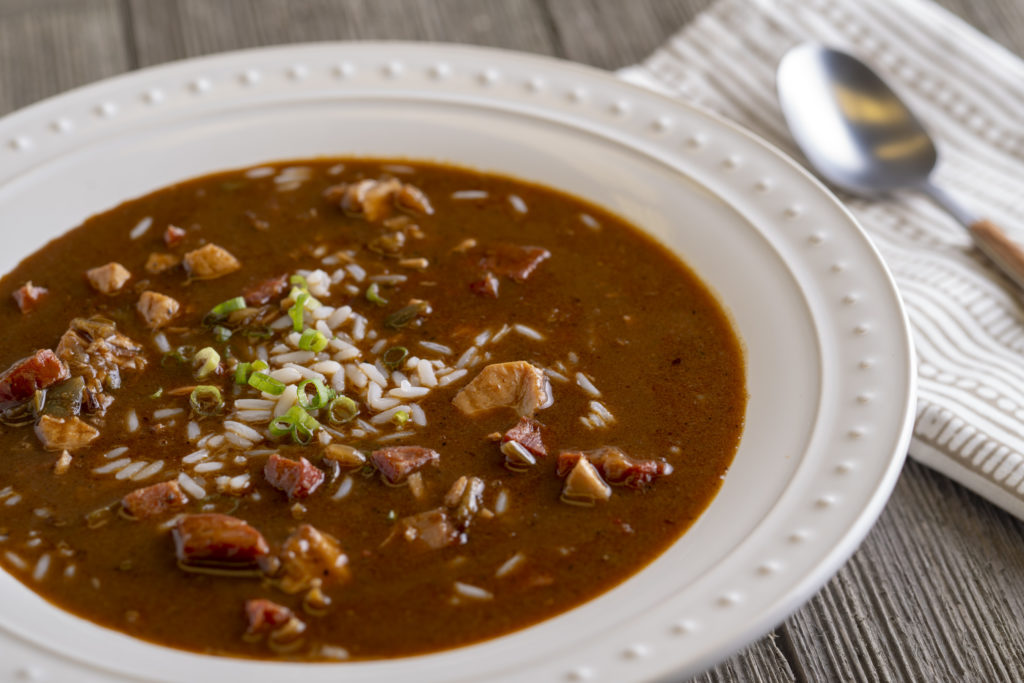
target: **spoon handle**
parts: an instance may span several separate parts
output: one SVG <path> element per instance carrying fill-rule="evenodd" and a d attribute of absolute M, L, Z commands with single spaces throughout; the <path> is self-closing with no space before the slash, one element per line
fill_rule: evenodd
<path fill-rule="evenodd" d="M 937 186 L 929 180 L 923 184 L 922 189 L 966 227 L 974 243 L 1003 273 L 1014 281 L 1020 289 L 1024 289 L 1024 249 L 1008 237 L 1006 233 L 994 223 L 986 219 L 979 218 L 966 209 L 943 189 Z"/>
<path fill-rule="evenodd" d="M 976 246 L 1008 276 L 1020 287 L 1024 290 L 1024 250 L 1016 243 L 1009 238 L 1003 230 L 990 221 L 982 219 L 969 224 L 968 230 Z"/>

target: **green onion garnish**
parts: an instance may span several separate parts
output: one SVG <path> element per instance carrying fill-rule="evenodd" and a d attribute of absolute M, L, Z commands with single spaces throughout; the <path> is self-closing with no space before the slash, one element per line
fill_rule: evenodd
<path fill-rule="evenodd" d="M 173 350 L 164 353 L 161 359 L 161 366 L 166 368 L 171 366 L 173 363 L 182 364 L 187 363 L 191 357 L 194 351 L 194 347 L 188 345 L 180 346 Z"/>
<path fill-rule="evenodd" d="M 244 297 L 238 296 L 221 303 L 213 307 L 204 318 L 203 324 L 211 324 L 223 320 L 231 313 L 243 309 L 246 305 Z"/>
<path fill-rule="evenodd" d="M 317 352 L 323 351 L 326 347 L 328 343 L 327 337 L 317 330 L 311 329 L 307 329 L 303 331 L 298 344 L 301 350 Z"/>
<path fill-rule="evenodd" d="M 219 353 L 211 347 L 205 347 L 197 352 L 193 358 L 193 364 L 198 367 L 195 375 L 197 379 L 203 379 L 212 373 L 218 368 L 221 358 Z"/>
<path fill-rule="evenodd" d="M 331 391 L 318 379 L 306 379 L 299 383 L 297 387 L 297 400 L 299 405 L 306 410 L 318 410 L 326 406 L 331 399 Z M 313 393 L 308 392 L 307 387 L 313 387 Z"/>
<path fill-rule="evenodd" d="M 397 368 L 405 359 L 409 354 L 408 348 L 401 346 L 396 346 L 387 349 L 381 357 L 382 362 L 388 367 L 393 370 Z"/>
<path fill-rule="evenodd" d="M 321 427 L 319 422 L 298 405 L 294 405 L 286 413 L 272 420 L 269 426 L 270 433 L 276 437 L 291 435 L 294 441 L 301 444 L 309 443 L 314 432 Z"/>
<path fill-rule="evenodd" d="M 388 301 L 380 296 L 378 282 L 370 284 L 365 293 L 365 298 L 369 301 L 379 306 L 384 306 L 388 304 Z"/>
<path fill-rule="evenodd" d="M 294 428 L 294 423 L 288 415 L 281 415 L 281 416 L 274 418 L 269 424 L 268 430 L 273 437 L 279 437 L 291 434 Z"/>
<path fill-rule="evenodd" d="M 415 319 L 424 310 L 425 306 L 422 302 L 415 304 L 411 304 L 391 314 L 385 318 L 385 325 L 390 328 L 397 329 L 405 326 Z"/>
<path fill-rule="evenodd" d="M 305 304 L 310 296 L 307 292 L 300 292 L 289 309 L 288 314 L 292 321 L 293 330 L 297 332 L 302 331 L 303 327 L 303 317 Z"/>
<path fill-rule="evenodd" d="M 217 325 L 213 327 L 212 333 L 217 341 L 224 342 L 228 340 L 232 335 L 232 331 L 226 327 L 221 325 Z"/>
<path fill-rule="evenodd" d="M 398 411 L 393 417 L 393 421 L 398 427 L 402 427 L 408 421 L 410 417 L 410 413 L 406 411 Z"/>
<path fill-rule="evenodd" d="M 308 290 L 308 283 L 305 277 L 298 274 L 290 275 L 289 283 L 303 290 Z"/>
<path fill-rule="evenodd" d="M 333 424 L 344 424 L 352 421 L 358 415 L 359 411 L 358 405 L 349 397 L 341 395 L 330 401 L 327 410 L 327 420 Z"/>
<path fill-rule="evenodd" d="M 243 385 L 247 384 L 250 376 L 253 370 L 253 366 L 252 363 L 244 362 L 239 362 L 236 367 L 235 371 L 234 380 L 236 384 Z"/>
<path fill-rule="evenodd" d="M 258 360 L 252 362 L 252 371 L 264 371 L 270 368 L 267 362 L 261 359 L 256 359 Z"/>
<path fill-rule="evenodd" d="M 164 390 L 163 387 L 159 387 L 154 393 L 150 395 L 150 398 L 154 399 L 159 398 L 163 395 Z"/>
<path fill-rule="evenodd" d="M 251 339 L 259 339 L 264 340 L 269 339 L 273 336 L 273 332 L 269 326 L 263 325 L 261 326 L 256 326 L 244 329 L 241 333 Z"/>
<path fill-rule="evenodd" d="M 224 404 L 220 390 L 216 386 L 208 385 L 199 385 L 191 392 L 189 401 L 192 408 L 195 413 L 201 416 L 211 416 L 216 414 L 223 408 Z"/>
<path fill-rule="evenodd" d="M 248 379 L 248 385 L 260 391 L 273 395 L 279 395 L 283 393 L 285 389 L 285 384 L 261 372 L 253 372 Z"/>

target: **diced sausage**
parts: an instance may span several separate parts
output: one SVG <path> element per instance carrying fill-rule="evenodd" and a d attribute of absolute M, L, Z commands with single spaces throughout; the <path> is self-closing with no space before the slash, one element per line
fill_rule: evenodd
<path fill-rule="evenodd" d="M 503 243 L 486 248 L 483 256 L 479 262 L 480 267 L 495 274 L 507 276 L 519 283 L 526 281 L 539 265 L 550 256 L 550 252 L 544 248 L 532 246 L 525 246 Z"/>
<path fill-rule="evenodd" d="M 35 427 L 36 434 L 45 449 L 54 451 L 67 450 L 71 451 L 86 445 L 96 439 L 100 435 L 98 430 L 78 417 L 57 418 L 47 415 L 43 415 Z"/>
<path fill-rule="evenodd" d="M 300 499 L 310 496 L 324 481 L 324 473 L 302 456 L 297 461 L 282 457 L 276 453 L 272 453 L 264 466 L 264 476 L 271 485 L 287 494 L 291 499 Z"/>
<path fill-rule="evenodd" d="M 287 539 L 280 554 L 282 574 L 279 585 L 281 589 L 288 593 L 296 593 L 312 587 L 315 580 L 319 580 L 322 586 L 347 582 L 350 578 L 348 559 L 335 538 L 318 530 L 309 524 L 303 524 Z"/>
<path fill-rule="evenodd" d="M 0 402 L 23 401 L 32 397 L 37 390 L 44 389 L 58 382 L 66 380 L 70 374 L 67 367 L 54 352 L 48 349 L 36 350 L 33 355 L 17 361 L 0 375 Z"/>
<path fill-rule="evenodd" d="M 181 263 L 181 259 L 177 256 L 172 254 L 153 252 L 148 256 L 145 266 L 145 270 L 152 274 L 159 274 L 177 266 Z"/>
<path fill-rule="evenodd" d="M 184 264 L 191 277 L 198 279 L 211 279 L 220 277 L 236 271 L 241 268 L 241 263 L 228 251 L 212 243 L 209 243 L 200 248 L 186 253 L 184 257 Z"/>
<path fill-rule="evenodd" d="M 181 243 L 186 235 L 186 231 L 178 226 L 168 225 L 163 236 L 164 241 L 168 248 L 173 247 Z"/>
<path fill-rule="evenodd" d="M 14 300 L 22 313 L 28 313 L 34 310 L 48 292 L 46 288 L 35 286 L 30 280 L 12 293 Z"/>
<path fill-rule="evenodd" d="M 269 554 L 269 548 L 262 534 L 243 520 L 228 515 L 216 513 L 182 515 L 173 529 L 173 534 L 178 561 L 185 566 L 217 566 L 244 569 L 257 567 L 259 560 Z"/>
<path fill-rule="evenodd" d="M 491 298 L 497 298 L 499 290 L 499 282 L 497 278 L 494 274 L 489 271 L 484 274 L 482 279 L 469 283 L 470 290 L 475 294 L 482 297 Z"/>
<path fill-rule="evenodd" d="M 547 456 L 547 449 L 543 439 L 547 430 L 543 424 L 529 417 L 521 417 L 517 424 L 504 433 L 501 442 L 515 441 L 535 456 Z"/>
<path fill-rule="evenodd" d="M 596 450 L 583 452 L 567 451 L 559 454 L 556 467 L 559 476 L 565 476 L 574 468 L 578 460 L 584 457 L 592 463 L 604 480 L 613 485 L 620 485 L 636 489 L 644 488 L 650 485 L 658 478 L 672 473 L 673 467 L 669 463 L 656 460 L 639 460 L 628 457 L 620 449 L 613 447 L 606 447 Z"/>
<path fill-rule="evenodd" d="M 97 291 L 104 294 L 116 294 L 131 277 L 131 273 L 123 266 L 116 262 L 111 262 L 105 265 L 96 267 L 86 271 L 86 277 L 93 288 Z"/>
<path fill-rule="evenodd" d="M 142 293 L 137 304 L 137 310 L 151 329 L 156 329 L 166 324 L 176 316 L 180 308 L 179 302 L 171 297 L 160 293 L 147 290 Z"/>
<path fill-rule="evenodd" d="M 137 519 L 146 519 L 159 516 L 186 504 L 188 500 L 176 480 L 170 480 L 134 490 L 122 498 L 122 505 L 127 513 Z"/>
<path fill-rule="evenodd" d="M 525 361 L 515 361 L 488 365 L 467 385 L 461 389 L 453 400 L 453 404 L 465 415 L 472 416 L 498 408 L 506 407 L 514 409 L 520 416 L 529 416 L 539 409 L 547 408 L 553 401 L 549 380 L 541 370 Z"/>
<path fill-rule="evenodd" d="M 585 456 L 581 456 L 569 472 L 562 491 L 561 501 L 576 505 L 592 505 L 596 502 L 609 500 L 611 493 L 611 487 L 603 480 L 595 467 Z"/>
<path fill-rule="evenodd" d="M 398 523 L 398 535 L 406 540 L 412 547 L 422 550 L 435 550 L 455 544 L 459 541 L 460 533 L 457 527 L 449 520 L 447 515 L 442 508 L 437 508 L 403 518 Z"/>
<path fill-rule="evenodd" d="M 428 464 L 439 462 L 440 455 L 435 450 L 416 446 L 393 446 L 376 450 L 371 455 L 371 461 L 389 484 L 396 485 L 404 482 L 409 475 L 421 469 Z"/>
<path fill-rule="evenodd" d="M 274 298 L 282 294 L 288 288 L 288 278 L 286 274 L 281 276 L 265 280 L 249 287 L 243 293 L 245 301 L 248 306 L 258 306 L 266 304 Z"/>
<path fill-rule="evenodd" d="M 294 616 L 293 610 L 267 599 L 249 599 L 245 603 L 245 608 L 248 624 L 246 633 L 250 635 L 267 634 L 288 623 Z"/>

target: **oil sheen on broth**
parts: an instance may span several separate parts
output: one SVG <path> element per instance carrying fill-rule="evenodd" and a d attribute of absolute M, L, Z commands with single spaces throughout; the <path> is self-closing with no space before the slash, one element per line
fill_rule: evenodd
<path fill-rule="evenodd" d="M 385 658 L 435 651 L 498 636 L 573 608 L 639 571 L 691 526 L 715 495 L 738 445 L 746 402 L 741 346 L 721 307 L 688 268 L 642 233 L 593 205 L 538 185 L 448 166 L 385 160 L 325 159 L 278 163 L 181 182 L 93 217 L 24 260 L 3 279 L 3 355 L 0 484 L 0 565 L 52 603 L 98 624 L 174 648 L 244 657 L 324 660 Z"/>

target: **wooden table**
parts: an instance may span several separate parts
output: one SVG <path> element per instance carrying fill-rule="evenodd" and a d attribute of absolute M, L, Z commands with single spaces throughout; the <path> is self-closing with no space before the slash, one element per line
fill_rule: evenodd
<path fill-rule="evenodd" d="M 1024 671 L 1024 524 L 949 480 L 913 462 L 908 462 L 889 504 L 860 549 L 813 600 L 755 644 L 700 676 L 698 680 L 759 681 L 1021 681 Z M 712 0 L 269 0 L 0 0 L 0 115 L 75 86 L 140 67 L 225 50 L 299 41 L 383 38 L 475 43 L 553 55 L 605 68 L 615 68 L 641 60 Z M 939 0 L 950 9 L 1018 54 L 1024 53 L 1024 3 L 1019 0 Z"/>

